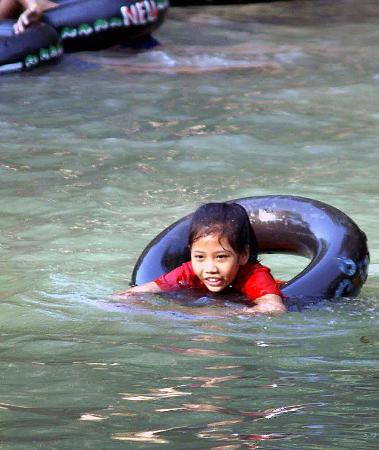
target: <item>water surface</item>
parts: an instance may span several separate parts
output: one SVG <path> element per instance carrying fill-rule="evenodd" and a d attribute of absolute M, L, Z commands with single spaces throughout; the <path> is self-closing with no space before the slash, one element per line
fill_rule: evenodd
<path fill-rule="evenodd" d="M 378 10 L 375 0 L 332 2 L 297 1 L 235 6 L 172 8 L 166 22 L 156 35 L 161 45 L 145 53 L 117 49 L 100 52 L 68 55 L 60 65 L 27 73 L 0 77 L 0 172 L 1 188 L 0 333 L 0 437 L 2 449 L 98 448 L 231 449 L 378 449 L 378 303 L 379 281 L 378 185 L 377 179 L 379 131 Z M 174 298 L 145 297 L 139 303 L 127 305 L 109 301 L 111 292 L 127 287 L 138 254 L 159 231 L 203 202 L 269 194 L 303 195 L 329 203 L 349 214 L 367 234 L 371 256 L 370 276 L 358 298 L 322 303 L 309 309 L 275 318 L 242 316 L 235 304 L 201 302 L 187 304 Z M 294 275 L 306 263 L 297 257 L 264 257 L 279 278 Z"/>

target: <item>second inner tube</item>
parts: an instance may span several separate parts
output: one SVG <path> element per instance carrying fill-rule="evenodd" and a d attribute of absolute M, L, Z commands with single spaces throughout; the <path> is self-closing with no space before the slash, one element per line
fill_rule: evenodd
<path fill-rule="evenodd" d="M 15 21 L 9 20 L 0 21 L 0 73 L 17 71 L 32 68 L 59 59 L 63 52 L 61 41 L 55 29 L 48 25 L 43 23 L 35 24 L 27 28 L 24 33 L 15 34 L 13 28 Z"/>
<path fill-rule="evenodd" d="M 60 35 L 63 41 L 65 51 L 69 52 L 104 49 L 119 44 L 132 44 L 155 30 L 163 21 L 169 5 L 168 0 L 65 0 L 59 2 L 59 6 L 46 11 L 43 15 L 43 21 L 54 27 Z"/>

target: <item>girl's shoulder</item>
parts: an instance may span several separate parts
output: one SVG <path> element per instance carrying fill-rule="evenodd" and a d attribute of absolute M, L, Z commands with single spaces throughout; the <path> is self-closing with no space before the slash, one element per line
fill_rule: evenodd
<path fill-rule="evenodd" d="M 235 287 L 249 298 L 253 300 L 261 297 L 267 294 L 273 294 L 281 296 L 279 285 L 273 277 L 269 268 L 258 262 L 254 263 L 248 263 L 240 269 Z"/>

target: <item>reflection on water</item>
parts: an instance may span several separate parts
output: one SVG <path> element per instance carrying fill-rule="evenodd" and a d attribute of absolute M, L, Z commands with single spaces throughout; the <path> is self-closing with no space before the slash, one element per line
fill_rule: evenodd
<path fill-rule="evenodd" d="M 244 444 L 243 448 L 253 448 L 245 446 L 247 441 L 254 441 L 278 439 L 286 439 L 292 435 L 282 433 L 260 434 L 238 435 L 238 433 L 227 433 L 225 428 L 241 423 L 241 419 L 230 419 L 221 421 L 207 423 L 202 425 L 191 426 L 192 431 L 197 429 L 196 436 L 202 439 L 210 439 L 220 441 L 227 441 L 236 443 L 241 442 Z M 171 432 L 186 431 L 188 427 L 176 427 L 172 428 L 158 430 L 137 432 L 117 433 L 112 436 L 113 439 L 120 440 L 161 443 L 169 443 L 169 440 L 162 439 L 164 435 L 170 436 Z M 250 417 L 266 418 L 270 418 L 274 415 L 283 414 L 289 412 L 295 412 L 303 408 L 300 405 L 287 408 L 280 408 L 280 410 L 270 411 L 259 413 Z M 208 412 L 220 412 L 219 408 L 208 405 L 185 405 L 181 410 Z M 177 412 L 181 408 L 177 408 L 173 411 Z M 239 445 L 233 448 L 241 448 Z M 225 412 L 223 409 L 221 412 Z"/>
<path fill-rule="evenodd" d="M 208 423 L 192 425 L 189 427 L 178 427 L 165 429 L 134 432 L 118 433 L 114 434 L 112 438 L 118 440 L 124 440 L 161 443 L 169 443 L 169 440 L 164 440 L 165 435 L 168 439 L 172 431 L 185 431 L 189 428 L 196 431 L 196 436 L 202 439 L 210 439 L 220 441 L 227 441 L 236 444 L 240 443 L 244 444 L 244 449 L 247 441 L 254 441 L 278 439 L 287 439 L 291 437 L 291 433 L 277 433 L 255 434 L 239 435 L 239 433 L 231 433 L 226 430 L 246 420 L 250 421 L 255 420 L 268 419 L 285 414 L 295 413 L 312 407 L 323 406 L 318 404 L 312 405 L 291 405 L 284 407 L 268 409 L 264 411 L 252 411 L 248 412 L 229 409 L 211 404 L 193 404 L 185 403 L 179 407 L 167 409 L 156 409 L 155 411 L 160 413 L 185 412 L 204 413 L 216 413 L 222 416 L 237 416 L 237 418 L 208 422 Z M 239 446 L 234 448 L 241 448 Z"/>
<path fill-rule="evenodd" d="M 326 2 L 295 1 L 200 8 L 174 8 L 156 36 L 163 45 L 142 53 L 124 49 L 71 55 L 57 66 L 24 74 L 0 77 L 0 175 L 1 179 L 0 290 L 0 420 L 2 449 L 145 448 L 187 449 L 308 448 L 377 448 L 377 381 L 379 236 L 377 224 L 378 110 L 378 8 L 375 0 Z M 277 318 L 248 316 L 231 298 L 220 301 L 206 297 L 146 296 L 133 303 L 113 303 L 109 294 L 127 287 L 137 255 L 158 232 L 205 201 L 269 194 L 297 194 L 330 203 L 349 214 L 368 235 L 372 265 L 360 298 L 318 304 Z M 301 258 L 265 256 L 263 262 L 271 266 L 276 277 L 286 279 L 305 267 Z"/>
<path fill-rule="evenodd" d="M 77 56 L 79 63 L 92 65 L 98 69 L 115 70 L 121 73 L 141 73 L 145 72 L 175 74 L 201 74 L 205 72 L 240 70 L 260 71 L 284 76 L 292 66 L 301 72 L 304 67 L 324 69 L 322 65 L 329 64 L 334 74 L 337 69 L 336 57 L 355 70 L 364 71 L 362 64 L 371 65 L 376 54 L 375 46 L 375 35 L 369 34 L 351 35 L 358 23 L 361 30 L 363 20 L 368 29 L 378 21 L 377 3 L 373 0 L 360 5 L 359 10 L 343 2 L 338 5 L 316 4 L 312 1 L 290 2 L 279 2 L 274 5 L 253 4 L 223 7 L 207 7 L 188 10 L 175 8 L 170 11 L 170 20 L 158 37 L 162 44 L 147 52 L 128 51 L 124 49 Z M 350 40 L 346 46 L 341 46 L 339 40 L 344 38 L 343 33 L 350 34 Z M 342 34 L 336 38 L 334 27 L 343 24 L 338 31 Z M 320 36 L 320 27 L 323 32 Z"/>

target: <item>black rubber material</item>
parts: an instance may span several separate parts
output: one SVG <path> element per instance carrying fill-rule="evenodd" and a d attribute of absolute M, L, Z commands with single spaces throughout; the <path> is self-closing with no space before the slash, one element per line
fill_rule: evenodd
<path fill-rule="evenodd" d="M 27 28 L 25 32 L 16 35 L 13 31 L 13 26 L 16 21 L 8 20 L 0 21 L 0 72 L 7 72 L 19 70 L 28 69 L 59 59 L 63 51 L 60 38 L 55 29 L 44 23 L 35 24 Z"/>
<path fill-rule="evenodd" d="M 65 51 L 70 52 L 90 50 L 98 50 L 121 44 L 131 44 L 154 31 L 163 21 L 169 5 L 167 0 L 68 0 L 60 1 L 58 6 L 45 12 L 42 19 L 55 28 L 62 38 Z"/>
<path fill-rule="evenodd" d="M 187 6 L 199 6 L 220 5 L 234 5 L 238 4 L 257 3 L 267 3 L 272 2 L 278 0 L 170 0 L 170 6 L 181 6 L 179 7 Z"/>
<path fill-rule="evenodd" d="M 346 214 L 331 206 L 321 202 L 305 198 L 292 196 L 263 196 L 232 200 L 242 205 L 247 210 L 256 234 L 260 253 L 281 253 L 305 256 L 311 260 L 308 266 L 299 274 L 287 282 L 282 291 L 286 297 L 303 299 L 328 298 L 357 295 L 367 277 L 369 258 L 366 235 Z M 137 285 L 150 281 L 182 264 L 190 259 L 187 244 L 191 214 L 170 226 L 159 234 L 145 249 L 135 265 L 132 276 L 132 284 Z"/>

